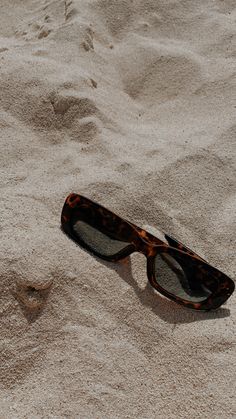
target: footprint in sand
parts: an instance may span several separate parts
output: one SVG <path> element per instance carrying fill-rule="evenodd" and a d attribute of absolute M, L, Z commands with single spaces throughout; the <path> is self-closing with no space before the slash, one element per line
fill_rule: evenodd
<path fill-rule="evenodd" d="M 48 279 L 44 281 L 40 282 L 35 281 L 29 283 L 26 279 L 22 279 L 24 280 L 18 281 L 15 292 L 16 297 L 27 309 L 31 310 L 38 309 L 42 308 L 45 303 L 51 287 L 52 285 L 52 280 Z"/>
<path fill-rule="evenodd" d="M 94 50 L 94 46 L 93 42 L 94 32 L 91 24 L 89 25 L 83 21 L 83 20 L 78 17 L 79 11 L 75 4 L 75 2 L 71 0 L 64 0 L 64 14 L 66 26 L 69 24 L 73 24 L 73 32 L 75 33 L 80 32 L 80 36 L 78 37 L 82 37 L 82 40 L 80 44 L 85 51 L 87 51 Z"/>
<path fill-rule="evenodd" d="M 57 119 L 64 127 L 68 128 L 71 139 L 83 142 L 95 138 L 101 131 L 101 125 L 100 121 L 104 119 L 103 114 L 99 110 L 95 104 L 93 100 L 85 96 L 77 95 L 76 93 L 72 94 L 54 94 L 54 93 L 50 95 L 50 101 L 53 108 L 54 113 Z"/>
<path fill-rule="evenodd" d="M 48 28 L 43 26 L 40 31 L 38 35 L 38 39 L 41 39 L 46 37 L 50 34 L 51 30 L 51 29 Z"/>
<path fill-rule="evenodd" d="M 68 119 L 68 112 L 72 113 L 74 117 L 76 116 L 80 118 L 89 116 L 95 114 L 99 113 L 98 109 L 93 101 L 87 97 L 79 96 L 75 93 L 73 94 L 56 94 L 52 93 L 49 98 L 52 105 L 54 111 L 56 115 L 67 116 Z"/>
<path fill-rule="evenodd" d="M 161 42 L 155 41 L 136 34 L 131 36 L 129 40 L 117 46 L 117 67 L 120 71 L 120 75 L 123 81 L 124 90 L 132 99 L 151 104 L 172 99 L 180 95 L 188 94 L 198 87 L 202 81 L 202 74 L 201 63 L 197 55 L 182 49 L 179 45 L 171 41 Z"/>
<path fill-rule="evenodd" d="M 78 14 L 78 11 L 74 5 L 74 2 L 71 0 L 64 0 L 64 5 L 65 9 L 64 13 L 65 17 L 65 21 L 67 21 L 74 17 L 74 16 Z"/>
<path fill-rule="evenodd" d="M 46 303 L 48 297 L 53 283 L 53 275 L 48 271 L 46 275 L 40 275 L 39 271 L 35 272 L 30 269 L 30 258 L 28 261 L 28 265 L 26 265 L 23 257 L 11 257 L 8 262 L 8 266 L 4 274 L 4 279 L 2 286 L 4 293 L 8 288 L 20 306 L 28 314 L 33 313 L 42 309 Z M 35 260 L 33 264 L 35 266 Z M 4 282 L 5 280 L 5 288 L 4 286 Z"/>

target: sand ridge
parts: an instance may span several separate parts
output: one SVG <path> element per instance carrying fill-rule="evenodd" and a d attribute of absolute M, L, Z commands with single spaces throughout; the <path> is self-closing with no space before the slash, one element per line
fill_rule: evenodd
<path fill-rule="evenodd" d="M 0 182 L 2 198 L 0 202 L 0 395 L 1 418 L 179 418 L 233 418 L 235 414 L 235 295 L 217 312 L 197 313 L 184 309 L 156 294 L 147 283 L 145 257 L 136 254 L 117 264 L 104 263 L 92 257 L 69 240 L 60 230 L 60 213 L 66 195 L 72 191 L 82 193 L 154 233 L 161 230 L 179 239 L 230 276 L 235 277 L 235 145 L 236 85 L 235 70 L 236 48 L 236 9 L 234 1 L 150 0 L 31 0 L 23 1 L 3 0 L 1 4 L 0 25 Z"/>

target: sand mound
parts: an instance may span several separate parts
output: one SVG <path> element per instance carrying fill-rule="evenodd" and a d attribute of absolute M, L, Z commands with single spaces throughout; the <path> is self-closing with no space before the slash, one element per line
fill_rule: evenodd
<path fill-rule="evenodd" d="M 190 94 L 197 86 L 201 84 L 200 64 L 194 55 L 181 48 L 170 41 L 157 42 L 137 35 L 130 38 L 121 45 L 116 53 L 117 61 L 124 83 L 124 91 L 128 93 L 133 99 L 141 101 L 149 106 L 156 102 L 162 103 L 166 100 L 170 100 L 178 96 L 185 94 Z"/>
<path fill-rule="evenodd" d="M 24 1 L 2 0 L 0 17 L 0 184 L 2 195 L 0 203 L 0 366 L 1 418 L 203 418 L 233 418 L 235 409 L 234 296 L 218 312 L 198 313 L 189 311 L 158 295 L 147 284 L 145 258 L 135 254 L 117 264 L 104 263 L 84 251 L 67 238 L 60 229 L 60 212 L 66 196 L 70 191 L 81 192 L 157 235 L 161 230 L 175 236 L 233 278 L 235 271 L 234 253 L 235 245 L 235 60 L 236 56 L 235 1 L 153 0 L 52 0 Z"/>

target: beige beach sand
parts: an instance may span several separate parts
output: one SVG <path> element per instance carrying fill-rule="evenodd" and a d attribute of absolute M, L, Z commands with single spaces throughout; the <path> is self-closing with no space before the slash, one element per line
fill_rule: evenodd
<path fill-rule="evenodd" d="M 235 295 L 218 312 L 198 313 L 183 308 L 154 293 L 147 284 L 145 258 L 136 254 L 116 265 L 100 262 L 74 244 L 60 231 L 60 212 L 66 196 L 72 191 L 84 194 L 154 233 L 159 229 L 176 237 L 231 277 L 235 276 L 235 205 L 236 71 L 236 0 L 0 0 L 0 183 L 1 187 L 0 216 L 0 419 L 35 418 L 171 418 L 205 418 L 224 419 L 236 417 L 235 387 Z"/>

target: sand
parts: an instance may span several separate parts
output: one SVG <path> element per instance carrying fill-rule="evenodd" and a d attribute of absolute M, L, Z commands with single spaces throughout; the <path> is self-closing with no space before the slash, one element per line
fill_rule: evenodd
<path fill-rule="evenodd" d="M 1 233 L 0 256 L 0 419 L 35 418 L 133 418 L 152 419 L 206 418 L 223 419 L 236 417 L 235 392 L 235 325 L 236 303 L 234 294 L 219 311 L 200 313 L 188 310 L 154 293 L 147 283 L 145 258 L 137 253 L 117 264 L 103 263 L 74 244 L 60 229 L 60 214 L 66 195 L 73 191 L 93 199 L 151 232 L 164 231 L 179 239 L 233 279 L 235 274 L 235 214 L 236 60 L 236 0 L 36 0 L 1 0 L 0 11 L 0 177 L 1 193 L 0 229 Z"/>

